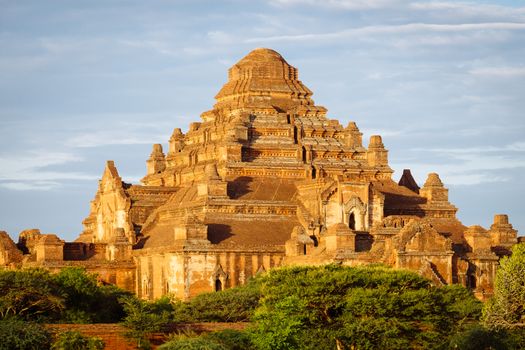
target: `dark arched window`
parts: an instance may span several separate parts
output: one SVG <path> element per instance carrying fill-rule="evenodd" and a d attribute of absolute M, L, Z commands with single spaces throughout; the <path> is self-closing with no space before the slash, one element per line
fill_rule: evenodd
<path fill-rule="evenodd" d="M 355 230 L 355 214 L 352 212 L 349 217 L 349 221 L 348 224 L 350 229 Z"/>
<path fill-rule="evenodd" d="M 222 289 L 222 284 L 221 280 L 217 278 L 215 281 L 215 291 L 221 291 Z"/>
<path fill-rule="evenodd" d="M 476 289 L 476 279 L 475 275 L 471 275 L 473 274 L 469 275 L 468 276 L 468 287 L 471 289 Z"/>

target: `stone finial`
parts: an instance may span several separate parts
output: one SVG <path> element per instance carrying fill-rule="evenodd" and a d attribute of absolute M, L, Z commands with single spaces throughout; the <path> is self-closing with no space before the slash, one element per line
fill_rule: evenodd
<path fill-rule="evenodd" d="M 353 131 L 359 131 L 359 130 L 355 122 L 354 121 L 350 121 L 347 126 L 346 129 L 346 130 Z"/>
<path fill-rule="evenodd" d="M 175 128 L 169 140 L 169 147 L 167 159 L 168 163 L 168 165 L 174 165 L 170 163 L 180 151 L 181 152 L 184 147 L 184 140 L 185 136 L 182 132 L 180 128 Z"/>
<path fill-rule="evenodd" d="M 508 215 L 504 214 L 496 214 L 494 217 L 494 221 L 490 228 L 489 233 L 491 235 L 493 246 L 499 246 L 509 248 L 514 244 L 518 243 L 517 232 L 509 221 Z"/>
<path fill-rule="evenodd" d="M 509 223 L 508 215 L 504 214 L 496 214 L 494 217 L 493 225 L 508 225 Z"/>
<path fill-rule="evenodd" d="M 172 132 L 171 138 L 175 139 L 179 139 L 184 137 L 184 135 L 181 130 L 181 128 L 174 128 L 173 133 Z"/>
<path fill-rule="evenodd" d="M 372 135 L 370 138 L 368 150 L 367 154 L 368 164 L 373 167 L 378 166 L 383 167 L 388 165 L 388 152 L 385 148 L 380 135 Z"/>
<path fill-rule="evenodd" d="M 355 122 L 351 121 L 344 130 L 344 139 L 346 146 L 348 146 L 352 148 L 361 148 L 362 146 L 362 134 L 359 130 Z"/>
<path fill-rule="evenodd" d="M 437 173 L 429 173 L 424 185 L 419 191 L 420 195 L 426 198 L 430 202 L 448 202 L 448 189 L 445 188 L 442 182 Z"/>
<path fill-rule="evenodd" d="M 166 161 L 161 144 L 154 144 L 149 158 L 147 161 L 147 174 L 150 175 L 159 173 L 165 170 L 166 165 Z"/>
<path fill-rule="evenodd" d="M 429 173 L 426 181 L 424 185 L 424 187 L 444 187 L 444 186 L 438 174 L 436 173 Z"/>
<path fill-rule="evenodd" d="M 152 152 L 150 156 L 151 157 L 164 157 L 163 149 L 161 144 L 153 144 Z"/>
<path fill-rule="evenodd" d="M 373 135 L 370 137 L 369 148 L 384 148 L 384 145 L 382 141 L 382 137 L 379 135 Z"/>
<path fill-rule="evenodd" d="M 412 175 L 410 169 L 404 169 L 401 177 L 398 183 L 401 186 L 403 186 L 417 193 L 419 193 L 420 188 L 415 180 Z"/>

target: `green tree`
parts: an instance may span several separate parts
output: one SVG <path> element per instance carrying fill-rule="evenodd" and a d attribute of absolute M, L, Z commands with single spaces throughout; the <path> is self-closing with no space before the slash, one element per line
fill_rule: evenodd
<path fill-rule="evenodd" d="M 62 316 L 62 321 L 70 323 L 100 323 L 117 322 L 121 320 L 124 315 L 122 305 L 118 302 L 119 298 L 130 295 L 130 293 L 111 285 L 105 286 L 98 283 L 96 274 L 87 273 L 84 268 L 72 267 L 62 269 L 58 274 L 52 275 L 58 286 L 59 294 L 65 296 L 65 305 L 66 307 Z"/>
<path fill-rule="evenodd" d="M 15 317 L 27 320 L 40 320 L 44 319 L 48 320 L 59 319 L 61 312 L 65 309 L 64 296 L 58 290 L 58 286 L 48 271 L 41 269 L 26 269 L 22 270 L 0 270 L 0 318 Z"/>
<path fill-rule="evenodd" d="M 149 341 L 149 336 L 153 333 L 161 330 L 166 324 L 168 320 L 168 313 L 158 314 L 155 313 L 152 304 L 138 299 L 134 297 L 123 297 L 121 301 L 126 315 L 121 323 L 129 329 L 125 334 L 125 336 L 135 341 L 138 349 L 150 349 L 151 345 Z"/>
<path fill-rule="evenodd" d="M 177 301 L 173 302 L 173 319 L 177 322 L 193 322 L 197 321 L 208 322 L 238 322 L 249 321 L 252 316 L 258 304 L 260 296 L 260 292 L 256 280 L 252 279 L 246 285 L 224 290 L 224 291 L 201 294 L 187 302 Z"/>
<path fill-rule="evenodd" d="M 457 334 L 450 339 L 449 349 L 470 350 L 502 350 L 513 349 L 514 347 L 511 340 L 504 331 L 496 331 L 485 328 L 478 324 L 471 327 L 462 332 Z"/>
<path fill-rule="evenodd" d="M 318 267 L 297 267 L 272 270 L 260 280 L 262 297 L 254 318 L 256 324 L 252 332 L 255 345 L 261 349 L 334 349 L 336 345 L 340 348 L 367 349 L 387 348 L 394 349 L 447 347 L 449 335 L 459 332 L 479 318 L 481 306 L 469 292 L 460 286 L 438 288 L 431 286 L 429 281 L 414 273 L 377 266 L 352 268 L 335 265 Z"/>
<path fill-rule="evenodd" d="M 0 350 L 46 350 L 50 348 L 51 336 L 49 332 L 40 324 L 14 319 L 4 319 L 0 321 Z"/>
<path fill-rule="evenodd" d="M 104 349 L 104 342 L 100 338 L 96 337 L 90 337 L 82 335 L 79 331 L 67 331 L 59 334 L 56 339 L 51 346 L 51 350 L 100 350 Z"/>
<path fill-rule="evenodd" d="M 13 317 L 34 321 L 80 323 L 117 322 L 125 315 L 122 306 L 118 301 L 119 297 L 128 296 L 131 294 L 114 286 L 102 286 L 97 283 L 96 275 L 86 273 L 84 269 L 78 268 L 64 268 L 57 274 L 51 274 L 46 270 L 33 268 L 21 270 L 0 270 L 0 318 Z"/>
<path fill-rule="evenodd" d="M 483 312 L 483 322 L 487 327 L 495 329 L 510 329 L 525 328 L 525 242 L 512 247 L 512 256 L 502 258 L 496 276 L 494 290 L 494 295 L 485 305 Z"/>

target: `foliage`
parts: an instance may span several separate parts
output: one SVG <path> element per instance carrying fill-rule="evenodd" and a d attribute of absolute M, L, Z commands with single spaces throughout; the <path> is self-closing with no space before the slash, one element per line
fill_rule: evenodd
<path fill-rule="evenodd" d="M 412 272 L 395 270 L 379 266 L 351 268 L 334 265 L 320 267 L 298 267 L 273 270 L 263 277 L 261 283 L 262 298 L 254 318 L 256 324 L 253 330 L 253 342 L 261 349 L 335 349 L 336 343 L 341 347 L 364 349 L 388 348 L 393 349 L 444 347 L 448 342 L 448 335 L 457 333 L 479 318 L 481 305 L 468 291 L 459 286 L 436 288 L 431 286 L 429 281 Z"/>
<path fill-rule="evenodd" d="M 505 332 L 496 332 L 496 331 L 487 329 L 479 325 L 475 325 L 461 333 L 456 334 L 450 341 L 449 347 L 450 349 L 471 350 L 498 350 L 513 349 L 514 347 Z"/>
<path fill-rule="evenodd" d="M 104 349 L 104 342 L 100 338 L 94 337 L 88 337 L 83 335 L 77 331 L 67 331 L 59 334 L 54 342 L 51 347 L 51 350 L 100 350 Z"/>
<path fill-rule="evenodd" d="M 6 319 L 0 320 L 0 350 L 45 350 L 49 349 L 51 336 L 47 330 L 40 324 L 8 318 Z"/>
<path fill-rule="evenodd" d="M 117 322 L 125 315 L 122 306 L 119 302 L 119 298 L 130 295 L 130 293 L 122 290 L 114 286 L 99 285 L 95 274 L 89 274 L 82 268 L 75 268 L 72 267 L 63 269 L 53 277 L 57 282 L 59 286 L 59 292 L 65 296 L 66 312 L 63 314 L 62 321 L 74 323 L 102 323 Z M 99 311 L 104 310 L 104 312 Z"/>
<path fill-rule="evenodd" d="M 58 292 L 58 285 L 49 272 L 42 269 L 27 269 L 23 270 L 0 270 L 0 318 L 13 317 L 17 317 L 26 320 L 57 319 L 64 308 L 64 298 L 62 294 Z"/>
<path fill-rule="evenodd" d="M 193 335 L 193 337 L 189 337 L 185 335 L 174 337 L 168 342 L 161 346 L 159 349 L 164 350 L 186 349 L 235 350 L 246 350 L 255 349 L 250 339 L 249 335 L 245 332 L 227 329 L 222 331 L 215 332 L 199 336 Z"/>
<path fill-rule="evenodd" d="M 126 315 L 121 323 L 129 329 L 125 334 L 125 336 L 135 341 L 138 349 L 150 349 L 151 345 L 149 341 L 149 336 L 153 333 L 161 330 L 166 324 L 168 320 L 168 313 L 156 314 L 152 305 L 152 304 L 138 299 L 134 297 L 125 297 L 120 299 Z"/>
<path fill-rule="evenodd" d="M 201 337 L 196 338 L 190 338 L 177 340 L 173 340 L 164 344 L 157 349 L 161 350 L 229 350 L 212 340 Z"/>
<path fill-rule="evenodd" d="M 512 249 L 512 256 L 501 258 L 495 281 L 494 296 L 486 304 L 483 310 L 483 323 L 488 327 L 492 329 L 504 329 L 511 330 L 519 328 L 525 328 L 525 243 L 515 245 Z"/>
<path fill-rule="evenodd" d="M 259 287 L 256 280 L 252 279 L 246 285 L 218 292 L 201 294 L 187 302 L 177 301 L 173 302 L 173 319 L 177 322 L 239 322 L 248 321 L 252 316 L 260 298 L 260 294 Z"/>
<path fill-rule="evenodd" d="M 205 338 L 216 342 L 217 343 L 222 345 L 225 349 L 232 350 L 246 350 L 255 349 L 254 345 L 252 344 L 251 339 L 248 333 L 246 332 L 228 329 L 224 330 L 210 333 L 204 336 Z"/>
<path fill-rule="evenodd" d="M 87 273 L 81 268 L 64 268 L 57 274 L 51 274 L 47 270 L 39 269 L 9 270 L 0 270 L 0 317 L 3 318 L 15 316 L 25 320 L 53 322 L 81 323 L 118 322 L 123 316 L 123 310 L 117 299 L 123 296 L 130 295 L 130 293 L 113 286 L 102 286 L 97 282 L 96 275 Z"/>

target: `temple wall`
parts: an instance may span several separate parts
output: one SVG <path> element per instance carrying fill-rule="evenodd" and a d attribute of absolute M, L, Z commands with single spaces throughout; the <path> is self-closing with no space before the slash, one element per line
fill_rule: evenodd
<path fill-rule="evenodd" d="M 269 253 L 248 253 L 223 251 L 225 252 L 191 252 L 163 253 L 137 256 L 137 293 L 140 298 L 154 300 L 166 294 L 171 294 L 177 298 L 184 300 L 202 293 L 225 289 L 245 284 L 248 280 L 259 272 L 281 265 L 283 258 L 283 254 Z"/>

